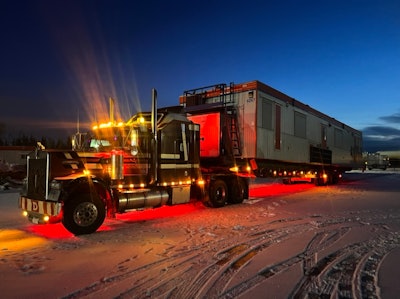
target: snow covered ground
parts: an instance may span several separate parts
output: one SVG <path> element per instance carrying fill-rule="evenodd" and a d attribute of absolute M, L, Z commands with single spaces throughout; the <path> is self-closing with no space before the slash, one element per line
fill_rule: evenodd
<path fill-rule="evenodd" d="M 233 205 L 218 209 L 205 208 L 201 203 L 196 203 L 123 214 L 114 219 L 108 219 L 96 234 L 75 237 L 65 230 L 61 224 L 36 226 L 25 221 L 17 207 L 18 194 L 15 190 L 0 192 L 0 293 L 3 298 L 285 298 L 321 298 L 396 298 L 400 292 L 398 281 L 400 274 L 400 173 L 396 171 L 369 171 L 347 173 L 342 183 L 336 186 L 316 187 L 305 184 L 282 185 L 277 181 L 255 181 L 251 189 L 251 199 L 240 205 Z"/>

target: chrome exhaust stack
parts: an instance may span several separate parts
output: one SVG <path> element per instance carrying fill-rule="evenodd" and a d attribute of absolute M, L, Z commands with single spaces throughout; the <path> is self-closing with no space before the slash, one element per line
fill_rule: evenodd
<path fill-rule="evenodd" d="M 149 184 L 156 184 L 158 180 L 158 150 L 157 129 L 157 91 L 153 87 L 152 92 L 152 110 L 151 115 L 152 137 L 152 153 L 151 174 L 151 183 Z"/>

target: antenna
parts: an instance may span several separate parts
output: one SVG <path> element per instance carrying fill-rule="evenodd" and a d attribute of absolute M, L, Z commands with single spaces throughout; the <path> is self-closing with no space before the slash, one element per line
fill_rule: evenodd
<path fill-rule="evenodd" d="M 113 123 L 114 123 L 114 101 L 111 96 L 109 99 L 110 118 L 110 122 Z"/>
<path fill-rule="evenodd" d="M 79 113 L 79 109 L 78 108 L 77 115 L 77 132 L 79 135 L 80 131 L 80 120 L 79 115 L 80 117 Z"/>

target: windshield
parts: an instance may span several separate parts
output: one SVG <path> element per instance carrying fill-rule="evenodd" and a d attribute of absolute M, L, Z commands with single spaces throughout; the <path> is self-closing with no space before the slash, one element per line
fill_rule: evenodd
<path fill-rule="evenodd" d="M 99 149 L 97 148 L 103 147 L 107 147 L 111 146 L 111 143 L 107 140 L 95 139 L 91 139 L 90 142 L 90 148 Z"/>
<path fill-rule="evenodd" d="M 124 148 L 130 146 L 130 135 L 132 135 L 131 131 L 134 130 L 130 127 L 122 126 L 120 127 L 110 127 L 100 128 L 93 130 L 91 134 L 90 141 L 88 144 L 90 151 L 105 151 L 117 148 Z"/>

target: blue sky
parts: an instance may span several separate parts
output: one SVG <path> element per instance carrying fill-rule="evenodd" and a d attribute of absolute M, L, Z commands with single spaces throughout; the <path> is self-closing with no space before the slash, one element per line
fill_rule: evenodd
<path fill-rule="evenodd" d="M 78 117 L 82 126 L 103 117 L 101 113 L 106 113 L 110 96 L 116 98 L 122 119 L 139 110 L 149 110 L 152 87 L 158 90 L 159 106 L 175 105 L 184 90 L 220 83 L 240 83 L 253 80 L 259 80 L 363 132 L 367 148 L 374 149 L 400 149 L 400 1 L 322 1 L 170 1 L 40 0 L 3 0 L 0 5 L 0 23 L 2 42 L 0 49 L 0 129 L 4 138 L 22 132 L 39 136 L 56 132 L 66 136 L 75 130 Z"/>

